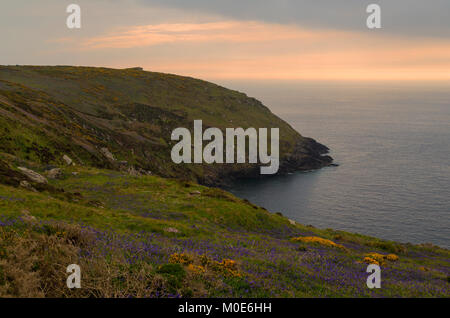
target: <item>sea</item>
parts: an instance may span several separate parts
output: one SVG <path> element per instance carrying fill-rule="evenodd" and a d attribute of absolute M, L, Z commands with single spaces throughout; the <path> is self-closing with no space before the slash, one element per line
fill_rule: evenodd
<path fill-rule="evenodd" d="M 330 154 L 339 166 L 260 179 L 240 180 L 228 189 L 236 195 L 303 224 L 354 232 L 395 241 L 417 243 L 430 243 L 450 249 L 450 82 L 337 82 L 277 81 L 221 81 L 222 86 L 243 92 L 262 101 L 275 114 L 283 119 L 304 136 L 311 137 L 330 148 Z"/>

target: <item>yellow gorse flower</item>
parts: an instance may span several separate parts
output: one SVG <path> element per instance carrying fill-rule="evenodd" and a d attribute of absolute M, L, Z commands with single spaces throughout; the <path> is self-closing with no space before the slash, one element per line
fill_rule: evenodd
<path fill-rule="evenodd" d="M 394 254 L 388 254 L 386 257 L 387 260 L 392 261 L 396 261 L 400 258 L 396 255 Z"/>
<path fill-rule="evenodd" d="M 365 257 L 363 261 L 368 264 L 373 264 L 380 265 L 380 263 L 376 260 L 370 257 Z"/>
<path fill-rule="evenodd" d="M 344 249 L 345 249 L 345 247 L 330 240 L 319 237 L 311 236 L 307 236 L 309 237 L 295 237 L 291 239 L 292 241 L 297 242 L 311 243 L 315 243 L 326 246 L 339 248 Z"/>
<path fill-rule="evenodd" d="M 386 261 L 396 261 L 400 258 L 397 255 L 393 254 L 384 255 L 379 253 L 373 252 L 365 255 L 367 256 L 364 258 L 364 262 L 373 264 L 382 265 L 386 263 Z M 374 262 L 369 262 L 369 260 L 376 261 Z"/>
<path fill-rule="evenodd" d="M 203 266 L 199 265 L 189 264 L 187 268 L 192 272 L 196 274 L 201 274 L 205 272 L 205 268 Z"/>
<path fill-rule="evenodd" d="M 180 253 L 175 253 L 169 256 L 169 263 L 176 264 L 180 264 L 187 265 L 192 263 L 193 262 L 192 258 L 188 255 L 183 253 L 179 254 Z"/>
<path fill-rule="evenodd" d="M 220 264 L 224 267 L 228 269 L 233 270 L 236 268 L 236 262 L 234 260 L 228 259 L 223 259 L 221 263 Z"/>
<path fill-rule="evenodd" d="M 229 259 L 224 259 L 219 262 L 212 259 L 205 255 L 200 256 L 200 261 L 201 265 L 194 265 L 194 259 L 192 256 L 182 253 L 175 253 L 169 256 L 169 263 L 176 264 L 181 264 L 187 266 L 187 269 L 196 274 L 201 274 L 205 272 L 207 268 L 215 272 L 220 273 L 226 276 L 240 277 L 242 276 L 237 269 L 237 265 L 235 260 Z"/>

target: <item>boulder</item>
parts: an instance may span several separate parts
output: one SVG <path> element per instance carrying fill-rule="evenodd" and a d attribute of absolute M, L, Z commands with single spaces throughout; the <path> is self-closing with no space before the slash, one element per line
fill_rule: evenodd
<path fill-rule="evenodd" d="M 46 173 L 48 178 L 53 179 L 58 179 L 62 177 L 62 170 L 59 168 L 54 168 L 52 169 L 47 171 Z"/>
<path fill-rule="evenodd" d="M 21 219 L 26 222 L 28 223 L 32 223 L 36 221 L 36 217 L 32 216 L 28 210 L 22 210 L 22 212 Z"/>
<path fill-rule="evenodd" d="M 28 182 L 29 181 L 24 180 L 20 181 L 20 186 L 25 189 L 35 192 L 39 192 Z"/>
<path fill-rule="evenodd" d="M 169 228 L 165 228 L 164 231 L 170 233 L 179 233 L 179 230 L 175 228 L 171 227 L 167 227 Z"/>
<path fill-rule="evenodd" d="M 75 165 L 72 159 L 66 155 L 65 156 L 64 154 L 63 159 L 66 163 L 68 165 Z"/>
<path fill-rule="evenodd" d="M 127 169 L 129 170 L 127 171 L 129 175 L 133 176 L 138 177 L 142 175 L 141 172 L 140 172 L 133 167 L 135 166 L 131 166 Z"/>
<path fill-rule="evenodd" d="M 43 184 L 47 184 L 48 182 L 46 178 L 32 170 L 22 167 L 18 167 L 19 170 L 31 180 L 34 182 Z"/>
<path fill-rule="evenodd" d="M 109 150 L 108 148 L 104 147 L 105 148 L 101 148 L 100 151 L 107 159 L 114 162 L 115 161 L 116 161 L 115 157 L 114 156 Z"/>

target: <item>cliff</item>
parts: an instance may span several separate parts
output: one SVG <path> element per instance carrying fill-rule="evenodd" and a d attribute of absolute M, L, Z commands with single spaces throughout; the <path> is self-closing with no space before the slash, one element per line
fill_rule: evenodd
<path fill-rule="evenodd" d="M 237 91 L 233 91 L 205 81 L 168 74 L 146 72 L 139 68 L 123 69 L 59 66 L 51 67 L 29 66 L 0 66 L 0 121 L 2 129 L 0 151 L 31 159 L 44 164 L 62 164 L 64 153 L 79 164 L 118 170 L 127 170 L 144 174 L 149 171 L 160 176 L 181 178 L 209 185 L 220 185 L 240 176 L 251 177 L 260 174 L 256 164 L 173 164 L 169 154 L 174 143 L 170 138 L 172 130 L 177 127 L 192 128 L 194 119 L 202 119 L 204 128 L 217 127 L 224 131 L 228 128 L 280 128 L 280 173 L 321 168 L 331 163 L 332 158 L 326 155 L 328 148 L 311 139 L 302 136 L 257 100 Z"/>

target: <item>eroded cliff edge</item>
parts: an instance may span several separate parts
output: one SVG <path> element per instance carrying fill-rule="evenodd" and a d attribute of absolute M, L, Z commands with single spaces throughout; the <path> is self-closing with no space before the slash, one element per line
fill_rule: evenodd
<path fill-rule="evenodd" d="M 63 156 L 67 155 L 77 164 L 123 170 L 133 174 L 153 174 L 190 180 L 209 185 L 222 185 L 241 177 L 253 177 L 259 175 L 259 167 L 254 164 L 174 164 L 170 157 L 170 151 L 175 142 L 170 140 L 171 132 L 178 127 L 192 128 L 194 119 L 203 119 L 203 128 L 214 127 L 224 130 L 229 127 L 280 128 L 280 167 L 279 173 L 316 169 L 332 164 L 332 158 L 327 155 L 328 148 L 312 139 L 304 137 L 257 100 L 239 92 L 197 79 L 169 74 L 146 72 L 139 68 L 125 69 L 61 66 L 0 66 L 0 109 L 1 133 L 0 151 L 28 160 L 50 165 L 64 164 Z"/>

